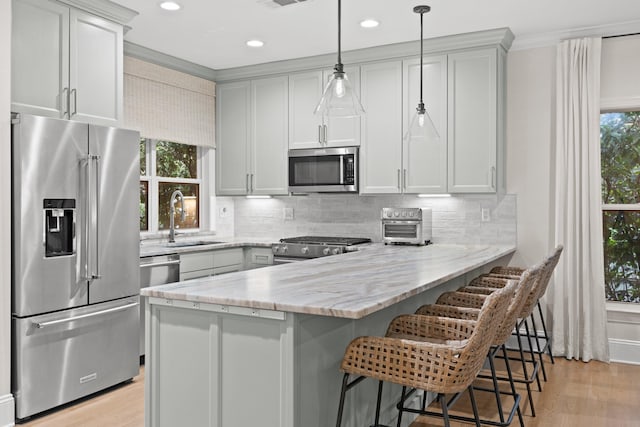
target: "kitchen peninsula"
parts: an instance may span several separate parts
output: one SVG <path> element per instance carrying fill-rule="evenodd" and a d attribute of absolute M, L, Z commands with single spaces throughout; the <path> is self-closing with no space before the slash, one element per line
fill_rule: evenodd
<path fill-rule="evenodd" d="M 361 335 L 383 335 L 390 320 L 398 314 L 412 312 L 420 305 L 433 302 L 442 292 L 456 288 L 497 263 L 506 264 L 516 246 L 465 245 L 393 246 L 371 244 L 358 252 L 148 288 L 141 291 L 146 298 L 147 341 L 146 346 L 145 422 L 148 426 L 193 425 L 228 427 L 255 425 L 278 427 L 334 425 L 341 379 L 339 365 L 349 340 Z M 377 383 L 370 381 L 352 392 L 343 422 L 345 426 L 366 425 L 373 413 Z M 391 398 L 398 389 L 386 387 L 381 421 L 389 423 L 395 415 Z"/>

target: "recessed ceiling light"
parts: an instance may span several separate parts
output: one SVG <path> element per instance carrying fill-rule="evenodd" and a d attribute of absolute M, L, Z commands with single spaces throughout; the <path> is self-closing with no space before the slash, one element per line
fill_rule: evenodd
<path fill-rule="evenodd" d="M 172 11 L 176 11 L 180 9 L 181 7 L 179 4 L 172 1 L 167 1 L 160 3 L 160 7 L 165 10 Z"/>
<path fill-rule="evenodd" d="M 259 40 L 250 40 L 246 42 L 246 45 L 250 47 L 262 47 L 264 44 L 265 43 Z"/>
<path fill-rule="evenodd" d="M 360 22 L 360 26 L 364 28 L 373 28 L 378 26 L 379 24 L 380 23 L 376 20 L 372 19 L 367 19 Z"/>

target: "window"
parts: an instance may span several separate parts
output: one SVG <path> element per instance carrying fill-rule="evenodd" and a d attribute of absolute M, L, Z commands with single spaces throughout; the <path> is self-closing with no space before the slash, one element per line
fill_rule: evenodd
<path fill-rule="evenodd" d="M 176 202 L 174 220 L 176 229 L 190 229 L 195 230 L 200 228 L 201 206 L 200 202 L 202 182 L 198 147 L 174 142 L 146 139 L 142 138 L 140 142 L 140 230 L 154 232 L 169 229 L 170 217 L 170 202 L 172 194 L 177 190 L 181 191 L 185 199 Z M 184 209 L 185 219 L 181 220 L 181 209 Z"/>
<path fill-rule="evenodd" d="M 605 283 L 607 300 L 640 303 L 640 111 L 601 114 L 601 150 L 604 250 Z"/>

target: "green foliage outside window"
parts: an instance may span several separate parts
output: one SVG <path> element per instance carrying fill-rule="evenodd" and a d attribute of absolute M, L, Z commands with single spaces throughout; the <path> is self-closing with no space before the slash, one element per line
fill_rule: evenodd
<path fill-rule="evenodd" d="M 185 178 L 197 178 L 197 146 L 188 145 L 165 141 L 159 141 L 156 145 L 156 175 L 160 177 Z"/>
<path fill-rule="evenodd" d="M 633 204 L 640 203 L 640 112 L 626 112 L 601 114 L 601 153 L 602 175 L 602 194 L 603 204 Z M 603 210 L 604 256 L 606 296 L 608 300 L 640 303 L 640 210 L 629 210 L 609 209 L 605 206 Z"/>

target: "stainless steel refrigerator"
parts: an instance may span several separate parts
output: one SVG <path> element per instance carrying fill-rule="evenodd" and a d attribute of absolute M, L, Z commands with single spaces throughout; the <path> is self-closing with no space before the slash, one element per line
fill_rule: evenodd
<path fill-rule="evenodd" d="M 133 131 L 85 124 L 71 121 L 20 114 L 12 116 L 12 256 L 12 389 L 16 402 L 16 418 L 22 419 L 130 379 L 138 374 L 139 268 L 139 134 Z"/>

